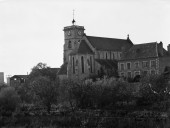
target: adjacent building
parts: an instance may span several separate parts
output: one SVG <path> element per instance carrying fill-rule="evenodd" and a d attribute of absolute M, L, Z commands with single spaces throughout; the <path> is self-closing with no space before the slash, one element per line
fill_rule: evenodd
<path fill-rule="evenodd" d="M 0 84 L 4 84 L 4 72 L 0 72 Z"/>
<path fill-rule="evenodd" d="M 170 66 L 170 50 L 169 45 L 167 50 L 164 49 L 163 46 L 162 42 L 158 43 L 157 42 L 154 42 L 150 43 L 146 43 L 133 45 L 129 50 L 123 52 L 122 57 L 119 61 L 118 64 L 119 77 L 120 76 L 133 78 L 138 75 L 143 76 L 150 75 L 159 74 L 163 73 L 166 66 Z"/>
<path fill-rule="evenodd" d="M 14 86 L 20 84 L 25 83 L 28 78 L 28 75 L 15 75 L 10 78 L 10 83 L 9 81 L 10 85 L 10 86 Z"/>

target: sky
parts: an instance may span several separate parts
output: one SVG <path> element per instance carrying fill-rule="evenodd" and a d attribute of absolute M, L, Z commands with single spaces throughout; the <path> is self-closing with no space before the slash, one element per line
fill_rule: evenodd
<path fill-rule="evenodd" d="M 25 75 L 31 72 L 31 69 L 40 62 L 44 63 L 53 68 L 62 66 L 63 60 L 63 52 L 64 36 L 63 27 L 72 25 L 73 13 L 73 8 L 75 11 L 75 15 L 76 25 L 84 26 L 86 35 L 95 36 L 115 38 L 126 39 L 129 33 L 130 38 L 134 44 L 154 42 L 158 42 L 162 41 L 165 49 L 167 49 L 167 45 L 170 44 L 170 0 L 0 0 L 0 72 L 5 72 L 5 77 L 8 75 Z"/>

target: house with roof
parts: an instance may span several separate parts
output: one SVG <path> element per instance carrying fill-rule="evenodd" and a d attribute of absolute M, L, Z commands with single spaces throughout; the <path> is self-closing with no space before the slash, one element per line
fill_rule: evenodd
<path fill-rule="evenodd" d="M 58 76 L 62 79 L 66 78 L 75 79 L 81 80 L 82 79 L 90 77 L 88 76 L 105 74 L 108 75 L 113 75 L 117 76 L 118 74 L 118 62 L 121 58 L 123 51 L 125 51 L 132 47 L 133 45 L 132 41 L 129 38 L 125 39 L 106 38 L 104 37 L 89 36 L 84 33 L 84 29 L 85 30 L 83 26 L 74 25 L 73 21 L 73 25 L 65 27 L 64 28 L 64 36 L 65 40 L 64 45 L 64 52 L 63 64 L 60 69 L 58 73 Z"/>
<path fill-rule="evenodd" d="M 9 81 L 10 85 L 11 86 L 15 86 L 16 85 L 25 83 L 28 78 L 28 75 L 15 75 L 10 78 L 10 83 Z"/>
<path fill-rule="evenodd" d="M 121 76 L 133 78 L 138 75 L 143 76 L 149 75 L 160 74 L 164 72 L 166 66 L 170 66 L 170 45 L 169 45 L 167 50 L 166 51 L 163 47 L 163 43 L 162 42 L 158 43 L 157 42 L 154 42 L 150 43 L 146 43 L 133 45 L 131 48 L 126 51 L 124 51 L 121 58 L 118 63 L 118 66 L 119 76 Z"/>

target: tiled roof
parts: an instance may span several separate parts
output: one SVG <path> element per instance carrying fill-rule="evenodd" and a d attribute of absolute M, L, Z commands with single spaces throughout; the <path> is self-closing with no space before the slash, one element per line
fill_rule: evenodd
<path fill-rule="evenodd" d="M 118 39 L 112 38 L 98 37 L 90 36 L 86 36 L 89 41 L 93 47 L 97 49 L 97 50 L 110 51 L 115 51 L 119 50 L 118 51 L 122 50 L 122 47 L 127 48 L 131 47 L 133 44 L 130 39 Z"/>
<path fill-rule="evenodd" d="M 111 68 L 116 68 L 117 66 L 117 61 L 113 60 L 101 59 L 96 59 L 94 60 L 100 64 L 101 65 L 106 67 L 104 68 L 113 69 Z"/>
<path fill-rule="evenodd" d="M 67 65 L 69 64 L 65 63 L 61 66 L 61 67 L 57 74 L 60 75 L 67 75 Z"/>
<path fill-rule="evenodd" d="M 80 43 L 79 48 L 74 50 L 70 53 L 71 55 L 80 54 L 94 54 L 92 50 L 90 48 L 85 41 L 86 40 L 82 40 Z"/>
<path fill-rule="evenodd" d="M 154 43 L 149 43 L 141 44 L 133 45 L 128 51 L 123 53 L 122 58 L 121 60 L 136 59 L 146 58 L 153 57 L 158 57 L 157 44 L 156 42 L 152 42 Z"/>

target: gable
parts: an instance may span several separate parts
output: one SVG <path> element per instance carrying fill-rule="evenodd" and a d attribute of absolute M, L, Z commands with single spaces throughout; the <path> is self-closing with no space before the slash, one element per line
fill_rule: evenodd
<path fill-rule="evenodd" d="M 88 45 L 86 41 L 85 40 L 81 40 L 80 44 L 78 48 L 78 49 L 73 50 L 70 54 L 70 55 L 81 54 L 94 54 L 90 47 Z"/>

